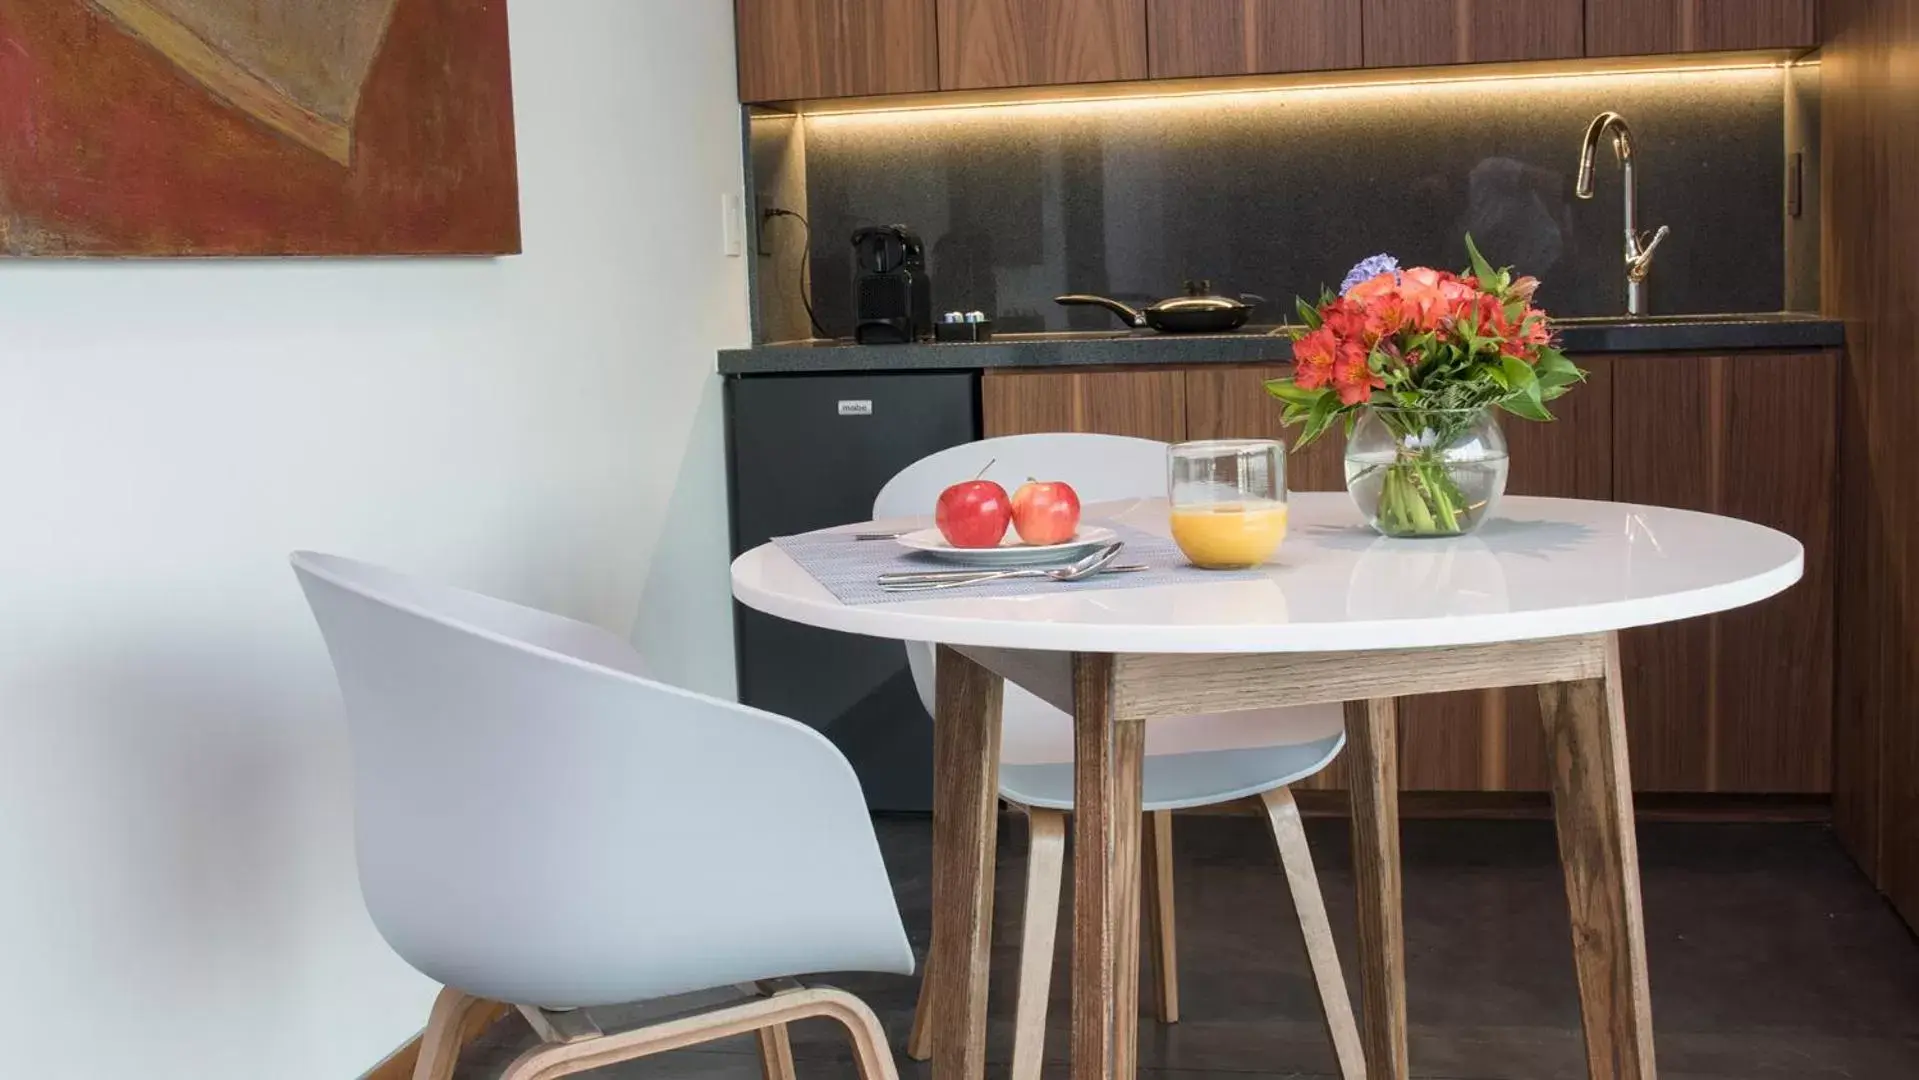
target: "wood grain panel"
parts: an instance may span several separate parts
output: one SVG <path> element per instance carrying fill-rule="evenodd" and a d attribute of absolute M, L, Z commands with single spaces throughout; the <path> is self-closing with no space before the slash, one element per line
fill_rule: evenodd
<path fill-rule="evenodd" d="M 1513 421 L 1504 425 L 1512 458 L 1506 491 L 1513 494 L 1604 500 L 1613 499 L 1614 414 L 1617 407 L 1613 378 L 1616 363 L 1634 363 L 1596 356 L 1573 358 L 1588 374 L 1588 381 L 1552 405 L 1557 420 L 1549 425 Z M 1543 791 L 1549 787 L 1550 769 L 1540 723 L 1537 694 L 1525 689 L 1489 692 L 1483 720 L 1482 790 Z"/>
<path fill-rule="evenodd" d="M 987 371 L 982 379 L 982 407 L 985 436 L 1055 432 L 1083 432 L 1131 436 L 1174 442 L 1186 439 L 1186 378 L 1180 369 L 1120 369 L 1081 371 Z"/>
<path fill-rule="evenodd" d="M 1282 425 L 1280 404 L 1265 391 L 1264 383 L 1291 374 L 1291 365 L 1278 364 L 1253 366 L 1211 366 L 1186 369 L 1185 391 L 1187 418 L 1187 439 L 1264 438 L 1278 440 L 1287 445 L 1287 482 L 1290 491 L 1343 491 L 1343 433 L 1336 428 L 1302 451 L 1292 450 L 1300 430 Z"/>
<path fill-rule="evenodd" d="M 1817 0 L 1586 0 L 1586 54 L 1590 56 L 1656 54 L 1684 52 L 1813 47 L 1817 45 Z"/>
<path fill-rule="evenodd" d="M 970 89 L 1140 79 L 1148 77 L 1145 0 L 937 0 L 939 85 L 941 89 Z"/>
<path fill-rule="evenodd" d="M 1909 196 L 1919 185 L 1919 124 L 1912 123 L 1912 102 L 1919 101 L 1919 67 L 1909 60 L 1919 49 L 1919 0 L 1827 0 L 1823 14 L 1826 43 L 1821 52 L 1822 109 L 1826 151 L 1822 276 L 1826 313 L 1847 320 L 1848 347 L 1842 384 L 1836 625 L 1838 638 L 1835 821 L 1842 840 L 1876 878 L 1911 925 L 1919 929 L 1919 724 L 1912 721 L 1919 694 L 1919 525 L 1919 369 L 1911 361 L 1919 352 L 1919 267 L 1911 256 L 1919 240 L 1919 204 Z"/>
<path fill-rule="evenodd" d="M 1614 375 L 1618 407 L 1615 418 L 1614 495 L 1620 501 L 1707 511 L 1714 509 L 1719 470 L 1714 458 L 1722 447 L 1712 434 L 1720 423 L 1714 382 L 1723 378 L 1724 358 L 1648 357 L 1619 362 Z M 1713 670 L 1714 640 L 1712 619 L 1697 619 L 1630 631 L 1620 636 L 1627 678 L 1624 687 L 1633 779 L 1639 791 L 1713 791 L 1712 763 L 1716 743 Z"/>
<path fill-rule="evenodd" d="M 1584 0 L 1363 0 L 1363 59 L 1366 67 L 1422 66 L 1482 62 L 1568 58 L 1581 56 L 1584 48 Z"/>
<path fill-rule="evenodd" d="M 1761 793 L 1819 793 L 1831 790 L 1831 743 L 1834 479 L 1836 470 L 1837 354 L 1746 356 L 1727 363 L 1719 461 L 1726 474 L 1720 484 L 1719 512 L 1782 530 L 1800 540 L 1807 554 L 1802 582 L 1778 597 L 1718 617 L 1715 791 Z"/>
<path fill-rule="evenodd" d="M 1771 793 L 1823 792 L 1831 785 L 1832 533 L 1835 464 L 1836 358 L 1827 354 L 1745 354 L 1737 356 L 1652 357 L 1619 363 L 1614 493 L 1621 500 L 1728 514 L 1782 529 L 1800 539 L 1807 552 L 1807 578 L 1780 597 L 1737 612 L 1630 632 L 1622 637 L 1628 664 L 1627 707 L 1638 790 Z"/>
<path fill-rule="evenodd" d="M 1362 67 L 1360 9 L 1349 0 L 1148 0 L 1149 71 L 1152 78 L 1237 75 Z"/>
<path fill-rule="evenodd" d="M 1529 688 L 1490 690 L 1407 698 L 1400 703 L 1401 780 L 1406 791 L 1546 791 L 1549 779 L 1543 739 L 1540 734 L 1537 695 Z M 1582 360 L 1590 381 L 1554 404 L 1556 422 L 1544 424 L 1501 418 L 1512 456 L 1506 491 L 1512 494 L 1597 499 L 1611 498 L 1613 388 L 1611 359 Z"/>
<path fill-rule="evenodd" d="M 938 57 L 933 0 L 735 0 L 740 99 L 744 102 L 761 102 L 938 90 Z"/>

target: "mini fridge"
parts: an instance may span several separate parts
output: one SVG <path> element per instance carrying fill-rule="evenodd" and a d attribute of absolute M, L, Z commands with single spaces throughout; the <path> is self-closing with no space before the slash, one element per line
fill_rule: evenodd
<path fill-rule="evenodd" d="M 979 377 L 974 371 L 857 375 L 764 375 L 728 377 L 726 387 L 730 513 L 734 556 L 777 536 L 869 519 L 878 490 L 901 469 L 927 455 L 981 437 Z M 870 808 L 888 811 L 926 811 L 931 809 L 931 723 L 912 683 L 901 643 L 830 632 L 779 620 L 735 604 L 736 650 L 740 697 L 744 703 L 802 721 L 825 734 L 844 752 L 861 780 Z"/>

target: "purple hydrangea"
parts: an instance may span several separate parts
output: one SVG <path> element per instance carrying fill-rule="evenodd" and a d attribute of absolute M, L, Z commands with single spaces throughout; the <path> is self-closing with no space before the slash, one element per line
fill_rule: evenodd
<path fill-rule="evenodd" d="M 1396 281 L 1401 266 L 1393 256 L 1386 254 L 1378 254 L 1362 260 L 1347 274 L 1341 285 L 1340 291 L 1342 296 L 1349 292 L 1354 287 L 1383 273 L 1393 273 Z"/>

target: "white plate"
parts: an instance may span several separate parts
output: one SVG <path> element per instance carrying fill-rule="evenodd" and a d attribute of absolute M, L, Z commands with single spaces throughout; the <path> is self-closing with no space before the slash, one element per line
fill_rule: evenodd
<path fill-rule="evenodd" d="M 1069 562 L 1097 547 L 1113 542 L 1118 535 L 1109 528 L 1082 525 L 1074 540 L 1052 545 L 1029 545 L 1022 542 L 1015 531 L 1010 528 L 998 548 L 957 548 L 948 543 L 937 528 L 923 529 L 897 537 L 897 542 L 903 546 L 951 561 L 980 566 L 1009 566 Z"/>

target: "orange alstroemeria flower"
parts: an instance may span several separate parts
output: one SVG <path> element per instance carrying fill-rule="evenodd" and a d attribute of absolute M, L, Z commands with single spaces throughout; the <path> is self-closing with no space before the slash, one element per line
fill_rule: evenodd
<path fill-rule="evenodd" d="M 1323 326 L 1308 333 L 1295 342 L 1293 352 L 1295 367 L 1294 382 L 1299 388 L 1309 390 L 1327 386 L 1333 381 L 1334 359 L 1337 343 L 1334 332 Z"/>
<path fill-rule="evenodd" d="M 1341 347 L 1333 365 L 1332 379 L 1342 405 L 1360 404 L 1370 398 L 1372 390 L 1386 386 L 1383 379 L 1368 366 L 1369 352 L 1355 344 Z"/>

